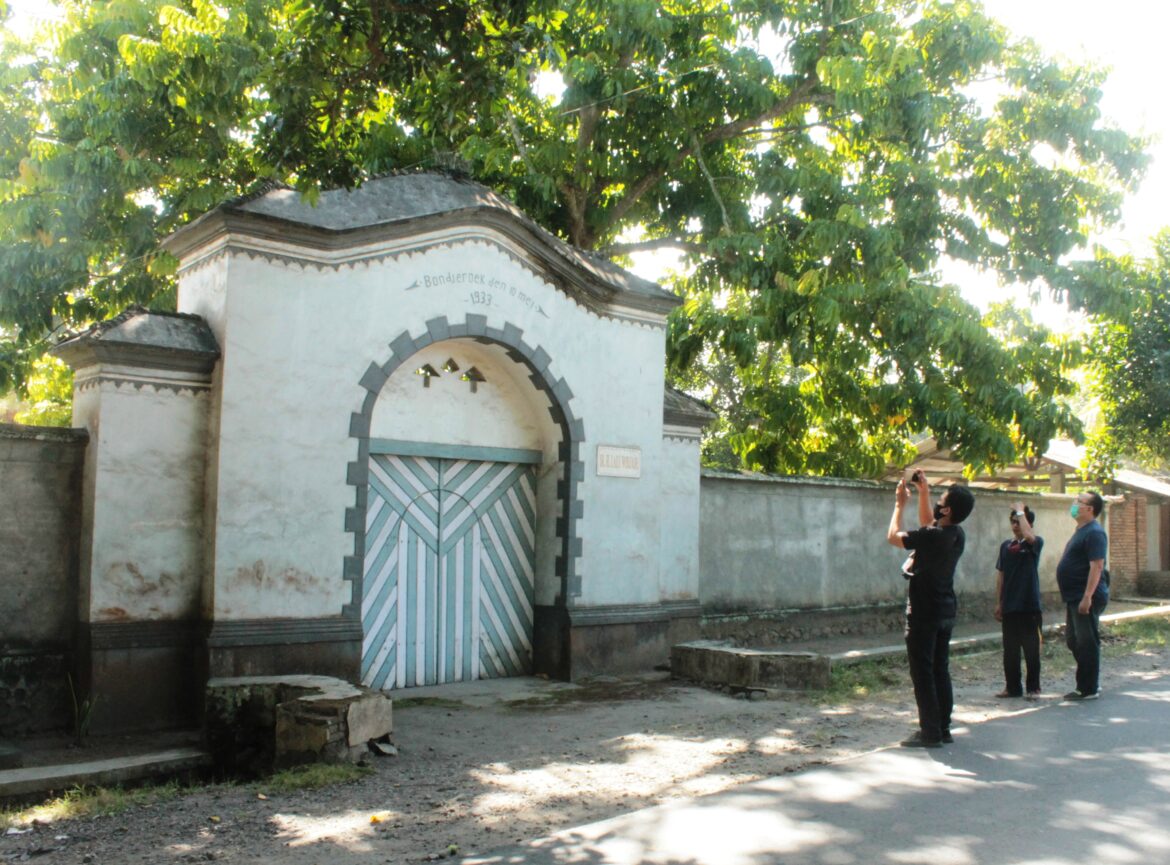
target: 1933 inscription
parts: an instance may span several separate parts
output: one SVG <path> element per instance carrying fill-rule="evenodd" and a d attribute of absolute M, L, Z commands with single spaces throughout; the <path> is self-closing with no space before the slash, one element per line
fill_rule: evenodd
<path fill-rule="evenodd" d="M 414 281 L 406 290 L 421 288 L 466 287 L 470 289 L 463 299 L 470 305 L 480 307 L 500 307 L 503 302 L 516 303 L 547 318 L 551 318 L 534 297 L 513 284 L 482 272 L 468 271 L 448 271 L 443 273 L 427 274 Z"/>

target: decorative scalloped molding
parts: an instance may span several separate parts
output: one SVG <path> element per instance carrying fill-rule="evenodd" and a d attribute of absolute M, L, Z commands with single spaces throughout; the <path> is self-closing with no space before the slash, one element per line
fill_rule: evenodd
<path fill-rule="evenodd" d="M 389 248 L 372 248 L 361 254 L 342 257 L 313 256 L 310 250 L 286 244 L 275 244 L 255 241 L 248 238 L 225 237 L 183 265 L 179 272 L 180 278 L 228 257 L 237 255 L 296 271 L 338 272 L 387 264 L 397 264 L 407 257 L 432 251 L 455 250 L 464 245 L 483 245 L 498 250 L 550 289 L 559 293 L 580 309 L 599 320 L 605 319 L 653 330 L 666 330 L 665 320 L 660 316 L 617 303 L 604 306 L 587 303 L 533 266 L 530 259 L 503 238 L 490 232 L 469 230 L 445 236 L 420 236 L 412 243 L 397 242 L 388 244 Z"/>
<path fill-rule="evenodd" d="M 93 389 L 102 384 L 111 384 L 120 389 L 122 385 L 130 386 L 139 391 L 146 387 L 157 393 L 166 391 L 181 395 L 185 393 L 197 397 L 209 395 L 212 387 L 211 382 L 180 382 L 166 380 L 99 374 L 75 383 L 75 391 L 82 392 Z"/>

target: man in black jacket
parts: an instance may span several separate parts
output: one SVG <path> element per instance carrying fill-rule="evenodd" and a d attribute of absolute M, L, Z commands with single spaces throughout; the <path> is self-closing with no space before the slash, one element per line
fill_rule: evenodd
<path fill-rule="evenodd" d="M 957 613 L 957 601 L 953 586 L 955 568 L 965 548 L 965 534 L 960 525 L 974 508 L 974 498 L 969 489 L 961 484 L 952 484 L 932 509 L 928 481 L 919 470 L 912 476 L 910 485 L 903 477 L 896 488 L 896 501 L 887 534 L 889 544 L 912 551 L 903 568 L 903 576 L 909 581 L 905 635 L 909 667 L 919 714 L 919 731 L 901 743 L 905 747 L 935 748 L 951 741 L 950 726 L 953 703 L 953 691 L 949 671 L 949 644 Z M 917 489 L 919 528 L 909 531 L 902 531 L 903 512 L 911 494 L 911 485 Z"/>

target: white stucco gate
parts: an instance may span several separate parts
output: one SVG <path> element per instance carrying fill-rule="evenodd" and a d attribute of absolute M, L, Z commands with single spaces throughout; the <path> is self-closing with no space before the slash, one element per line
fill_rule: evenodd
<path fill-rule="evenodd" d="M 711 412 L 664 384 L 667 315 L 681 299 L 601 258 L 566 245 L 489 188 L 455 176 L 404 172 L 308 198 L 276 184 L 222 204 L 178 230 L 163 245 L 179 262 L 176 313 L 132 309 L 57 346 L 75 370 L 74 424 L 90 431 L 82 484 L 79 602 L 86 686 L 102 696 L 104 730 L 156 725 L 176 704 L 192 720 L 203 677 L 326 674 L 387 689 L 458 680 L 537 673 L 563 679 L 651 667 L 698 631 L 699 438 Z"/>
<path fill-rule="evenodd" d="M 505 455 L 525 462 L 388 454 L 371 454 L 362 619 L 363 624 L 362 681 L 367 686 L 386 689 L 531 673 L 534 590 L 535 512 L 534 454 L 518 453 Z"/>

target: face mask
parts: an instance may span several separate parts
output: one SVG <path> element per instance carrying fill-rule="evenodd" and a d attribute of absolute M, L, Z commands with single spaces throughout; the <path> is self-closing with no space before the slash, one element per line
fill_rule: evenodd
<path fill-rule="evenodd" d="M 1072 518 L 1077 519 L 1079 515 L 1079 502 L 1075 502 L 1070 505 L 1069 511 Z"/>
<path fill-rule="evenodd" d="M 940 520 L 943 516 L 943 506 L 937 504 L 934 506 L 933 515 L 936 521 Z"/>

